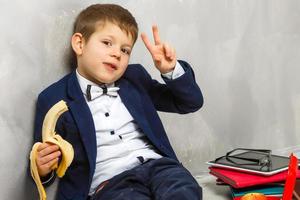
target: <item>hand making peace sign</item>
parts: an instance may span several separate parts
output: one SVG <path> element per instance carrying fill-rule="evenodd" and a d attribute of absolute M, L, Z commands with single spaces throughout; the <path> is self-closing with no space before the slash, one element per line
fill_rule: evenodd
<path fill-rule="evenodd" d="M 153 25 L 152 28 L 154 40 L 154 44 L 152 44 L 144 32 L 143 34 L 142 32 L 141 37 L 146 47 L 149 51 L 152 56 L 155 65 L 158 70 L 163 74 L 171 71 L 174 70 L 176 63 L 176 54 L 175 49 L 168 44 L 163 42 L 161 42 L 158 30 L 158 27 L 155 25 Z"/>

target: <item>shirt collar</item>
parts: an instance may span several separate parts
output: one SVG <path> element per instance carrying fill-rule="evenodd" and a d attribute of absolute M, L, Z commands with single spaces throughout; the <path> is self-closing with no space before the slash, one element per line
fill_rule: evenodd
<path fill-rule="evenodd" d="M 86 94 L 87 85 L 98 86 L 102 86 L 100 85 L 95 83 L 87 79 L 80 74 L 76 68 L 76 75 L 81 89 L 84 94 L 86 95 Z M 105 84 L 102 85 L 106 85 L 108 87 L 114 87 L 115 85 L 114 81 L 113 83 Z"/>

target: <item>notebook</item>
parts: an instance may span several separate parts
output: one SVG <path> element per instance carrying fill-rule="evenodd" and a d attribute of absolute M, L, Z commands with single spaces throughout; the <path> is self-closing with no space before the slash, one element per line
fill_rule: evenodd
<path fill-rule="evenodd" d="M 268 196 L 267 195 L 266 200 L 282 200 L 281 197 L 273 196 Z M 242 197 L 234 197 L 233 200 L 241 200 Z"/>
<path fill-rule="evenodd" d="M 238 189 L 231 187 L 230 186 L 232 194 L 233 197 L 237 197 L 242 196 L 249 193 L 260 193 L 265 195 L 278 196 L 282 196 L 284 188 L 284 185 L 282 184 L 275 184 L 271 185 L 267 185 L 250 187 Z"/>
<path fill-rule="evenodd" d="M 261 185 L 269 183 L 279 182 L 283 182 L 286 180 L 287 174 L 287 170 L 284 171 L 271 176 L 263 176 L 255 174 L 251 174 L 233 170 L 221 168 L 214 167 L 210 167 L 210 173 L 223 181 L 228 184 L 235 188 L 240 188 L 258 185 Z M 300 170 L 298 170 L 297 174 L 297 178 L 300 178 Z"/>

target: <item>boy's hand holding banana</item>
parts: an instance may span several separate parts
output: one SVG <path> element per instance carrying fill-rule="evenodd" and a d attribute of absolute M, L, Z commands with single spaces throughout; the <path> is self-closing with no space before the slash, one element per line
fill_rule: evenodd
<path fill-rule="evenodd" d="M 62 177 L 65 173 L 67 169 L 70 165 L 73 159 L 74 155 L 74 151 L 72 145 L 63 139 L 60 135 L 56 134 L 55 129 L 56 124 L 57 120 L 62 113 L 68 110 L 66 103 L 64 101 L 60 101 L 53 106 L 47 113 L 44 120 L 42 130 L 42 137 L 43 143 L 39 142 L 35 143 L 32 148 L 30 155 L 30 162 L 31 174 L 37 186 L 39 192 L 40 200 L 46 200 L 46 193 L 41 181 L 40 177 L 49 174 L 52 170 L 56 170 L 57 177 Z M 58 159 L 61 154 L 61 161 L 58 166 Z"/>

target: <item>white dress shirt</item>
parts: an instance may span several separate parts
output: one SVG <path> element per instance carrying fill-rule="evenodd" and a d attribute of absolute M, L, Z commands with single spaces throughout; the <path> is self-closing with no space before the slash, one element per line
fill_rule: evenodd
<path fill-rule="evenodd" d="M 95 171 L 89 193 L 89 195 L 93 194 L 98 185 L 114 176 L 132 168 L 150 159 L 157 159 L 162 157 L 150 143 L 129 112 L 123 103 L 119 95 L 115 97 L 103 95 L 91 101 L 88 101 L 86 95 L 86 89 L 88 85 L 99 87 L 98 85 L 88 80 L 79 74 L 79 73 L 76 69 L 76 73 L 80 86 L 93 117 L 95 128 L 97 144 L 97 153 Z M 161 75 L 170 79 L 174 79 L 184 74 L 184 70 L 177 61 L 174 71 Z M 113 87 L 114 83 L 105 85 L 108 87 Z"/>

